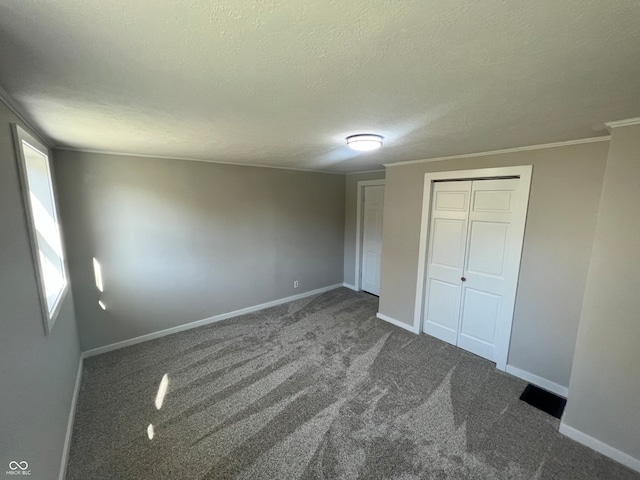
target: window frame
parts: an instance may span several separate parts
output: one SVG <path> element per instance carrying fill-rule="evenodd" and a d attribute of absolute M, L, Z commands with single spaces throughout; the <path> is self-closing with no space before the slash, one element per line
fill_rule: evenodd
<path fill-rule="evenodd" d="M 52 165 L 52 158 L 50 149 L 42 142 L 32 135 L 19 125 L 12 123 L 16 161 L 18 169 L 23 205 L 31 252 L 34 265 L 34 270 L 44 326 L 46 335 L 50 334 L 56 322 L 63 304 L 68 294 L 70 286 L 69 273 L 63 233 L 60 219 L 58 199 Z M 64 285 L 58 294 L 51 310 L 49 308 L 47 300 L 43 267 L 40 257 L 35 222 L 33 215 L 26 161 L 23 146 L 23 141 L 46 157 L 46 164 L 57 228 L 60 236 L 62 273 L 64 278 Z"/>

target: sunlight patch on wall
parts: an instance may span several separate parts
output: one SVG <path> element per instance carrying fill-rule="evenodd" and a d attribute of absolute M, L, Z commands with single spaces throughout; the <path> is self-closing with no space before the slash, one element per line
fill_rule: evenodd
<path fill-rule="evenodd" d="M 104 287 L 101 266 L 100 264 L 95 257 L 93 257 L 93 266 L 95 279 L 95 283 L 97 288 L 100 292 L 104 292 Z"/>

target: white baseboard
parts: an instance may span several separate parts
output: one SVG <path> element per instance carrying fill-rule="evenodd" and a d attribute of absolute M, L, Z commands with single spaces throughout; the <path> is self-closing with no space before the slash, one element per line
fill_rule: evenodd
<path fill-rule="evenodd" d="M 359 291 L 358 290 L 355 286 L 355 285 L 350 284 L 346 283 L 343 283 L 342 286 L 350 289 L 355 291 Z"/>
<path fill-rule="evenodd" d="M 252 306 L 200 320 L 173 327 L 108 345 L 92 349 L 82 352 L 82 357 L 86 358 L 140 343 L 183 331 L 188 330 L 256 311 L 319 294 L 341 287 L 343 284 L 335 284 L 299 294 Z"/>
<path fill-rule="evenodd" d="M 62 459 L 59 476 L 59 480 L 64 480 L 65 478 L 71 443 L 72 435 L 77 403 L 81 382 L 83 367 L 83 359 L 81 356 L 79 363 L 76 378 L 68 420 L 64 444 L 63 446 Z"/>
<path fill-rule="evenodd" d="M 640 472 L 640 460 L 605 443 L 568 425 L 561 421 L 559 429 L 560 433 L 608 457 L 635 471 Z"/>
<path fill-rule="evenodd" d="M 377 318 L 409 331 L 413 333 L 418 334 L 419 332 L 415 329 L 413 325 L 410 325 L 378 312 L 377 315 L 376 313 Z"/>
<path fill-rule="evenodd" d="M 539 376 L 518 368 L 511 365 L 506 365 L 506 372 L 517 377 L 546 390 L 562 397 L 567 398 L 568 394 L 568 388 Z"/>

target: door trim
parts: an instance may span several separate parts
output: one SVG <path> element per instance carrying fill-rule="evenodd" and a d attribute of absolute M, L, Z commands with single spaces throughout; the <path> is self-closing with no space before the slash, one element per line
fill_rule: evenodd
<path fill-rule="evenodd" d="M 427 272 L 426 258 L 428 245 L 432 190 L 432 184 L 436 181 L 465 180 L 483 179 L 501 177 L 518 177 L 520 180 L 517 195 L 518 203 L 525 212 L 524 218 L 516 219 L 514 226 L 519 235 L 521 245 L 524 238 L 524 234 L 533 166 L 529 165 L 519 166 L 427 173 L 425 175 L 423 194 L 419 249 L 415 303 L 413 328 L 419 332 L 423 331 L 423 307 L 425 283 Z M 513 317 L 513 311 L 509 323 L 501 332 L 496 341 L 496 368 L 505 372 L 506 369 Z M 522 249 L 519 249 L 517 260 L 520 264 Z"/>
<path fill-rule="evenodd" d="M 362 236 L 362 212 L 363 204 L 364 188 L 368 186 L 385 186 L 385 179 L 379 179 L 380 180 L 357 181 L 357 199 L 356 222 L 356 245 L 354 286 L 356 291 L 361 291 L 361 274 Z"/>

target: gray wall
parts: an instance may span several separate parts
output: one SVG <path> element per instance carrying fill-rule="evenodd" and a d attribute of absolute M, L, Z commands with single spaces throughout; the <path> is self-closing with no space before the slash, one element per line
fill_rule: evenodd
<path fill-rule="evenodd" d="M 346 174 L 345 191 L 345 210 L 344 255 L 344 282 L 352 286 L 355 285 L 356 238 L 357 202 L 357 182 L 361 181 L 385 179 L 385 171 L 379 172 L 374 172 L 351 174 Z"/>
<path fill-rule="evenodd" d="M 27 461 L 34 479 L 57 479 L 60 468 L 67 425 L 80 355 L 72 298 L 69 292 L 51 333 L 46 337 L 38 295 L 35 272 L 22 200 L 10 124 L 22 122 L 0 101 L 0 348 L 0 472 L 7 470 L 9 461 Z"/>
<path fill-rule="evenodd" d="M 640 275 L 640 223 L 637 218 L 640 204 L 640 125 L 614 128 L 607 162 L 591 263 L 588 275 L 567 405 L 563 422 L 570 426 L 630 455 L 640 461 L 640 416 L 638 412 L 638 402 L 640 398 Z"/>
<path fill-rule="evenodd" d="M 55 163 L 61 191 L 61 207 L 70 254 L 69 261 L 73 283 L 82 349 L 87 350 L 176 326 L 343 282 L 344 205 L 345 177 L 340 175 L 152 158 L 55 151 Z M 94 255 L 102 265 L 105 290 L 100 297 L 94 283 L 92 261 Z M 106 312 L 97 306 L 99 297 L 106 304 Z M 293 280 L 301 282 L 298 289 L 293 288 Z"/>
<path fill-rule="evenodd" d="M 413 324 L 424 173 L 431 172 L 518 165 L 533 165 L 533 175 L 508 363 L 563 386 L 568 386 L 586 276 L 590 258 L 597 212 L 608 145 L 607 141 L 595 143 L 401 166 L 387 168 L 386 177 L 380 312 L 407 324 Z"/>

